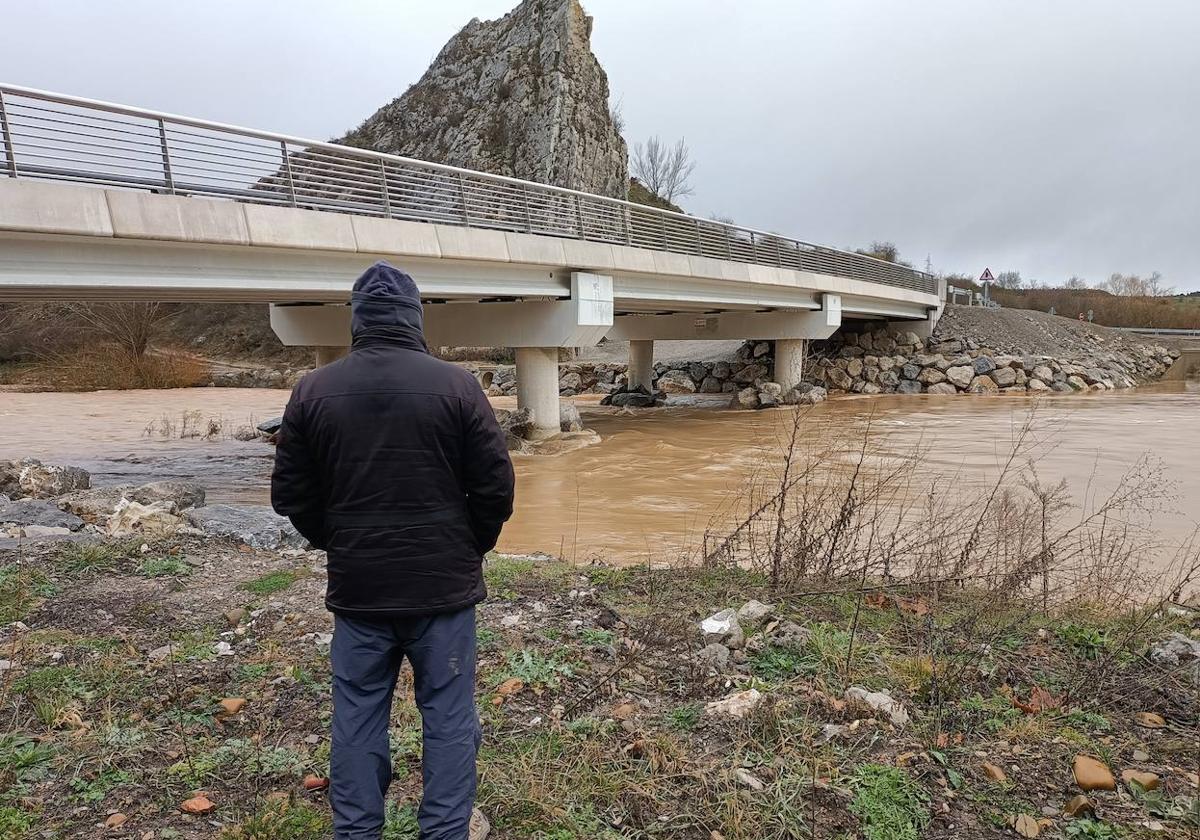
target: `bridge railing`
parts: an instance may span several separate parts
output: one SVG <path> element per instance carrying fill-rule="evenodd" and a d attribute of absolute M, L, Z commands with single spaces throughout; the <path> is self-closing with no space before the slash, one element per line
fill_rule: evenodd
<path fill-rule="evenodd" d="M 0 84 L 0 171 L 11 177 L 55 180 L 425 222 L 563 237 L 823 273 L 935 294 L 937 278 L 905 266 L 760 231 L 591 194 L 387 154 L 8 85 Z"/>

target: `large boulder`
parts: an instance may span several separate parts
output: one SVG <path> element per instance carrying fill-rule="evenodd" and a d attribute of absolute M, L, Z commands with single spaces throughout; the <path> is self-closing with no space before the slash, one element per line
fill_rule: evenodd
<path fill-rule="evenodd" d="M 54 502 L 42 499 L 24 498 L 9 502 L 6 496 L 0 495 L 0 525 L 10 525 L 22 528 L 26 526 L 37 526 L 53 528 L 66 528 L 73 531 L 85 525 L 83 519 L 67 511 L 62 510 Z"/>
<path fill-rule="evenodd" d="M 657 382 L 657 388 L 661 391 L 668 394 L 691 394 L 697 391 L 695 382 L 687 371 L 681 370 L 670 370 L 660 376 Z"/>
<path fill-rule="evenodd" d="M 742 385 L 753 384 L 757 380 L 768 376 L 769 372 L 769 368 L 761 364 L 748 364 L 732 376 L 734 382 Z"/>
<path fill-rule="evenodd" d="M 265 506 L 240 506 L 220 504 L 192 509 L 184 514 L 191 525 L 211 536 L 228 538 L 255 548 L 271 550 L 283 548 L 304 548 L 306 543 L 287 519 L 279 516 Z"/>
<path fill-rule="evenodd" d="M 127 498 L 145 505 L 150 505 L 160 502 L 171 502 L 177 510 L 204 506 L 206 496 L 204 488 L 195 482 L 166 480 L 147 483 L 131 490 Z"/>
<path fill-rule="evenodd" d="M 946 372 L 946 377 L 948 381 L 960 389 L 966 389 L 970 384 L 974 376 L 974 368 L 968 365 L 950 367 Z"/>
<path fill-rule="evenodd" d="M 107 533 L 114 537 L 124 537 L 134 535 L 143 535 L 153 537 L 171 535 L 184 526 L 184 521 L 176 512 L 175 504 L 167 500 L 162 500 L 147 504 L 122 498 L 107 522 Z"/>
<path fill-rule="evenodd" d="M 97 487 L 72 492 L 57 498 L 56 503 L 62 510 L 67 511 L 92 524 L 104 525 L 121 501 L 128 498 L 135 488 L 133 485 L 115 485 L 104 487 Z"/>
<path fill-rule="evenodd" d="M 925 392 L 930 395 L 956 395 L 958 391 L 955 386 L 947 382 L 941 382 L 929 386 Z"/>
<path fill-rule="evenodd" d="M 583 422 L 578 408 L 572 402 L 560 402 L 560 432 L 578 432 L 583 430 Z"/>
<path fill-rule="evenodd" d="M 972 381 L 966 390 L 973 394 L 995 394 L 999 392 L 999 387 L 996 382 L 991 376 L 985 375 L 977 375 Z"/>
<path fill-rule="evenodd" d="M 533 428 L 533 414 L 527 407 L 514 410 L 496 409 L 496 418 L 501 429 L 509 440 L 511 449 L 515 439 L 525 439 Z"/>
<path fill-rule="evenodd" d="M 47 499 L 90 487 L 90 475 L 85 470 L 73 466 L 47 465 L 36 459 L 25 459 L 18 461 L 0 461 L 0 493 L 14 499 L 27 497 L 38 499 Z"/>
<path fill-rule="evenodd" d="M 1011 387 L 1017 383 L 1017 371 L 1010 367 L 999 367 L 990 374 L 991 379 L 1000 387 Z"/>
<path fill-rule="evenodd" d="M 925 367 L 917 378 L 919 382 L 928 386 L 935 385 L 946 381 L 947 375 L 935 367 Z"/>
<path fill-rule="evenodd" d="M 737 392 L 733 402 L 734 407 L 739 407 L 745 409 L 756 409 L 760 407 L 759 397 L 759 393 L 757 389 L 753 387 L 746 387 Z"/>
<path fill-rule="evenodd" d="M 976 375 L 984 375 L 996 370 L 997 366 L 993 358 L 985 355 L 980 355 L 973 361 L 973 367 Z"/>

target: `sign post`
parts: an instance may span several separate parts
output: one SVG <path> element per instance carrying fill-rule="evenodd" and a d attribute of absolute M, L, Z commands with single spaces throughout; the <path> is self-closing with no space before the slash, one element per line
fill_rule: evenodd
<path fill-rule="evenodd" d="M 986 267 L 980 276 L 980 282 L 983 286 L 983 304 L 985 307 L 990 305 L 990 286 L 994 279 L 989 267 Z"/>

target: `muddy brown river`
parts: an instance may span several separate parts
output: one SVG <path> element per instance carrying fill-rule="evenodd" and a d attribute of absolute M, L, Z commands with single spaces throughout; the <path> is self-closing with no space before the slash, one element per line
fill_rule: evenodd
<path fill-rule="evenodd" d="M 546 551 L 581 561 L 594 558 L 623 562 L 661 561 L 689 555 L 697 550 L 708 527 L 718 532 L 751 475 L 780 463 L 780 440 L 791 430 L 792 411 L 741 412 L 711 406 L 680 405 L 630 414 L 580 402 L 586 424 L 601 434 L 601 444 L 556 457 L 517 456 L 518 510 L 504 532 L 501 548 L 511 551 Z M 926 451 L 918 470 L 928 478 L 982 484 L 997 475 L 1025 424 L 1024 453 L 1043 481 L 1066 480 L 1076 500 L 1114 488 L 1126 470 L 1146 453 L 1159 460 L 1162 478 L 1175 492 L 1170 508 L 1156 519 L 1160 538 L 1171 543 L 1184 539 L 1200 521 L 1200 383 L 1164 383 L 1127 392 L 1045 397 L 1036 405 L 1027 397 L 886 397 L 834 399 L 805 414 L 805 434 L 860 433 L 869 424 L 873 443 L 880 452 L 905 458 L 918 449 Z M 272 448 L 265 443 L 233 441 L 232 431 L 279 414 L 288 396 L 283 390 L 213 389 L 80 393 L 0 393 L 0 458 L 31 457 L 80 465 L 92 472 L 95 485 L 169 478 L 194 478 L 209 489 L 209 500 L 267 504 Z"/>

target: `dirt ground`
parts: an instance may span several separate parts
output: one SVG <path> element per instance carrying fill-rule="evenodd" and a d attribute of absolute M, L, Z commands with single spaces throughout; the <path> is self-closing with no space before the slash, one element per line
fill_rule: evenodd
<path fill-rule="evenodd" d="M 571 566 L 540 557 L 493 557 L 485 568 L 491 596 L 480 609 L 478 692 L 486 739 L 480 758 L 480 805 L 492 820 L 494 837 L 548 840 L 639 838 L 865 838 L 869 840 L 1013 836 L 1010 825 L 1051 838 L 1196 837 L 1199 830 L 1196 687 L 1145 658 L 1148 645 L 1172 632 L 1200 633 L 1200 613 L 1187 610 L 1127 615 L 996 613 L 981 628 L 978 605 L 967 593 L 889 591 L 803 595 L 770 592 L 757 575 L 729 568 L 660 569 Z M 329 836 L 329 810 L 320 781 L 328 773 L 329 616 L 322 607 L 324 556 L 318 552 L 264 552 L 222 541 L 186 538 L 151 543 L 41 544 L 0 556 L 0 707 L 8 724 L 0 740 L 0 836 L 10 840 L 93 837 L 315 840 Z M 420 732 L 406 669 L 392 720 L 394 780 L 386 839 L 417 838 L 413 812 L 420 790 Z M 706 659 L 697 622 L 719 609 L 740 606 L 754 597 L 775 605 L 724 664 Z M 1115 790 L 1088 793 L 1094 817 L 1067 818 L 1062 809 L 1079 791 L 1070 767 L 1076 754 L 1094 755 L 1117 775 L 1132 769 L 1156 774 L 1158 789 L 1148 792 L 1117 779 Z M 845 699 L 851 684 L 889 692 L 910 718 L 906 724 Z M 706 704 L 752 689 L 762 698 L 744 719 L 710 711 Z"/>
<path fill-rule="evenodd" d="M 1172 342 L 1162 337 L 1155 337 L 1150 341 L 1146 337 L 1065 317 L 1032 310 L 954 306 L 947 307 L 935 331 L 935 341 L 972 339 L 981 347 L 988 347 L 1001 353 L 1020 355 L 1040 355 L 1066 359 L 1084 358 L 1105 352 L 1135 353 L 1138 346 L 1150 343 L 1174 346 Z"/>

